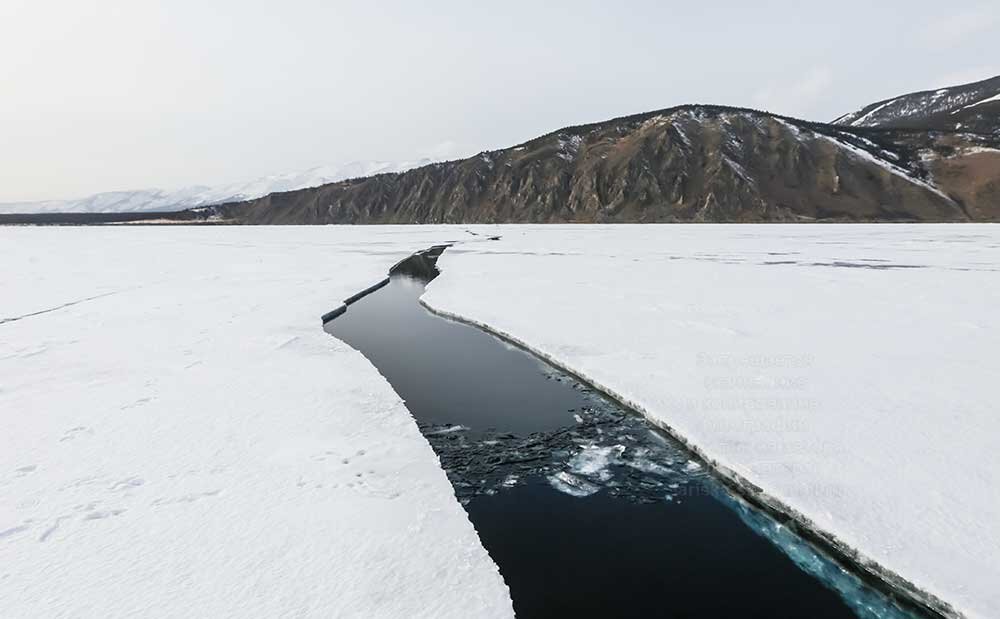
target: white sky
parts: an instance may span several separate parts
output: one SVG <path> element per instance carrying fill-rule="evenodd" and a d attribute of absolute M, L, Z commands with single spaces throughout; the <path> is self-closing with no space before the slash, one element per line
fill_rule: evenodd
<path fill-rule="evenodd" d="M 746 2 L 601 1 L 409 2 L 284 1 L 0 0 L 0 202 L 73 197 L 109 190 L 225 183 L 318 165 L 370 159 L 399 160 L 427 156 L 457 157 L 511 144 L 565 126 L 686 103 L 716 103 L 756 107 L 824 121 L 883 97 L 1000 75 L 1000 3 L 845 0 L 836 3 Z"/>

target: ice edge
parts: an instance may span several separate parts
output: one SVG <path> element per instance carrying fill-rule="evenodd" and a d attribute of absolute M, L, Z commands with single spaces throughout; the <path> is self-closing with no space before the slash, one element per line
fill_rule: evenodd
<path fill-rule="evenodd" d="M 341 305 L 322 315 L 321 319 L 324 327 L 330 322 L 347 311 L 348 306 L 377 291 L 389 284 L 391 278 L 387 276 L 374 284 L 345 299 Z M 469 519 L 468 514 L 463 507 L 461 507 L 479 543 L 496 570 L 506 590 L 507 599 L 513 603 L 509 585 L 495 560 L 483 544 L 478 531 Z M 446 247 L 452 244 L 448 243 L 443 245 L 435 245 L 430 248 L 417 251 L 398 261 L 390 268 L 389 273 L 414 256 L 424 253 L 438 247 Z M 362 353 L 358 351 L 373 368 L 381 375 L 380 370 Z M 440 470 L 447 475 L 441 465 L 440 458 L 435 453 L 435 459 Z M 402 400 L 391 384 L 383 377 L 389 389 Z M 456 503 L 461 504 L 452 486 L 452 496 Z M 403 401 L 403 405 L 410 414 L 410 418 L 416 425 L 416 420 Z M 336 335 L 328 334 L 335 339 Z"/>
<path fill-rule="evenodd" d="M 433 307 L 421 296 L 419 302 L 424 308 L 438 316 L 481 329 L 544 360 L 553 366 L 595 389 L 630 410 L 635 411 L 656 427 L 680 443 L 695 456 L 700 459 L 729 487 L 745 500 L 780 520 L 787 520 L 803 538 L 817 546 L 836 560 L 855 571 L 859 577 L 887 593 L 899 596 L 909 603 L 936 616 L 959 619 L 965 616 L 947 602 L 880 564 L 816 525 L 808 517 L 784 502 L 768 494 L 761 488 L 714 458 L 664 422 L 652 416 L 646 408 L 598 381 L 583 374 L 546 352 L 533 346 L 513 335 L 490 325 L 449 311 Z"/>

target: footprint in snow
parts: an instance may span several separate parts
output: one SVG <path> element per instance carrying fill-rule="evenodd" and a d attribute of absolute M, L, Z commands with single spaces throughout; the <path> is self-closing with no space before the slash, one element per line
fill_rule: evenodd
<path fill-rule="evenodd" d="M 104 519 L 120 515 L 126 511 L 125 509 L 111 509 L 113 510 L 101 511 L 94 511 L 87 514 L 81 519 L 84 521 L 102 520 Z"/>
<path fill-rule="evenodd" d="M 63 436 L 59 441 L 62 442 L 73 440 L 82 434 L 93 434 L 93 429 L 83 426 L 79 426 L 69 430 L 65 432 Z"/>
<path fill-rule="evenodd" d="M 37 542 L 43 543 L 47 541 L 59 528 L 62 521 L 68 519 L 70 516 L 61 516 L 56 518 L 53 524 L 45 530 L 39 538 Z"/>
<path fill-rule="evenodd" d="M 145 397 L 136 400 L 128 404 L 121 406 L 119 410 L 126 410 L 140 406 L 141 406 L 155 399 L 151 397 Z"/>
<path fill-rule="evenodd" d="M 23 525 L 19 525 L 8 529 L 0 530 L 0 540 L 17 534 L 27 530 L 30 527 Z"/>
<path fill-rule="evenodd" d="M 145 483 L 143 479 L 136 477 L 131 477 L 119 481 L 114 484 L 108 489 L 112 491 L 124 491 L 141 486 Z"/>
<path fill-rule="evenodd" d="M 223 491 L 219 490 L 213 490 L 204 492 L 187 494 L 179 497 L 165 498 L 159 498 L 152 501 L 151 505 L 156 506 L 162 506 L 183 503 L 192 503 L 201 499 L 219 495 Z"/>
<path fill-rule="evenodd" d="M 28 465 L 15 469 L 15 477 L 22 477 L 36 471 L 37 469 L 37 465 Z"/>

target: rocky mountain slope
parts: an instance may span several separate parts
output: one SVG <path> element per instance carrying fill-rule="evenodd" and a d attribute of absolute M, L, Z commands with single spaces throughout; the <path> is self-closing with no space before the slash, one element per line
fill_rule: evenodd
<path fill-rule="evenodd" d="M 952 87 L 912 93 L 877 102 L 836 119 L 832 123 L 856 127 L 901 128 L 1000 134 L 1000 75 L 983 81 Z"/>
<path fill-rule="evenodd" d="M 312 189 L 272 194 L 259 199 L 198 210 L 201 217 L 247 224 L 545 222 L 969 221 L 1000 219 L 1000 206 L 992 198 L 1000 167 L 992 167 L 1000 147 L 998 136 L 930 132 L 923 130 L 848 127 L 802 121 L 752 110 L 715 106 L 685 106 L 561 130 L 511 148 L 481 154 L 465 160 L 431 165 L 401 173 L 346 181 Z M 981 162 L 966 159 L 985 155 Z M 980 181 L 969 183 L 970 174 Z"/>

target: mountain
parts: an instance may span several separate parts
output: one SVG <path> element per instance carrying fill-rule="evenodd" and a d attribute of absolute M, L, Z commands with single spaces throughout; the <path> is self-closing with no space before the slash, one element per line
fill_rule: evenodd
<path fill-rule="evenodd" d="M 931 222 L 1000 221 L 1000 109 L 996 100 L 1000 77 L 982 82 L 897 97 L 844 116 L 833 124 L 806 121 L 750 109 L 708 105 L 688 105 L 562 129 L 513 147 L 484 153 L 467 159 L 400 169 L 407 166 L 353 170 L 349 179 L 321 184 L 321 177 L 290 180 L 284 192 L 274 178 L 250 188 L 227 188 L 185 210 L 167 215 L 0 216 L 0 223 L 117 223 L 127 221 L 169 221 L 244 224 L 314 224 L 560 222 L 859 222 L 902 221 Z"/>
<path fill-rule="evenodd" d="M 803 121 L 748 109 L 695 104 L 560 130 L 511 148 L 484 153 L 465 160 L 433 164 L 396 174 L 384 174 L 201 209 L 201 217 L 246 224 L 549 222 L 967 221 L 1000 219 L 1000 206 L 994 198 L 1000 170 L 1000 137 L 992 135 L 939 134 L 923 130 L 850 127 Z"/>
<path fill-rule="evenodd" d="M 964 85 L 912 93 L 873 103 L 861 109 L 838 118 L 832 123 L 854 127 L 872 127 L 922 129 L 1000 134 L 1000 75 L 989 79 Z"/>
<path fill-rule="evenodd" d="M 106 192 L 75 200 L 59 200 L 36 202 L 0 203 L 0 213 L 107 213 L 168 212 L 214 204 L 252 199 L 272 193 L 318 186 L 351 178 L 364 177 L 382 173 L 400 171 L 430 163 L 429 158 L 417 161 L 399 162 L 365 161 L 336 166 L 320 166 L 301 172 L 266 176 L 248 182 L 236 183 L 214 187 L 194 186 L 172 191 L 153 189 Z"/>

